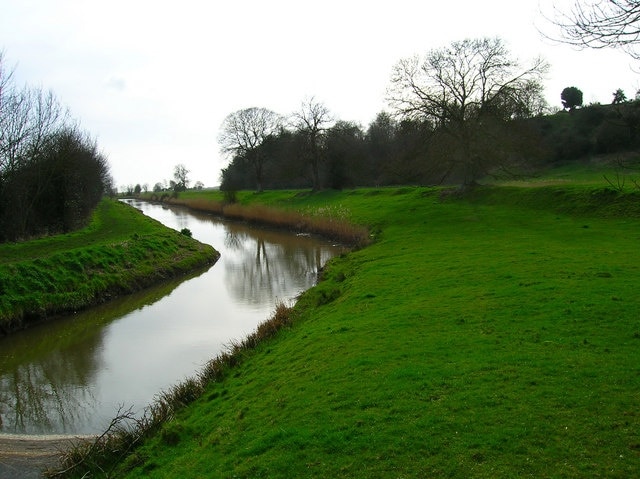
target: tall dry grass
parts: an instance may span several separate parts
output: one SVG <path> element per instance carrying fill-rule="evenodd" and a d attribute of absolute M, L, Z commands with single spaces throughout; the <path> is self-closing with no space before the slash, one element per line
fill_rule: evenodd
<path fill-rule="evenodd" d="M 370 241 L 370 235 L 367 227 L 355 225 L 344 219 L 331 214 L 323 214 L 323 211 L 309 212 L 301 212 L 259 205 L 253 205 L 227 204 L 211 200 L 201 199 L 191 199 L 167 198 L 168 203 L 187 207 L 196 211 L 215 214 L 226 218 L 291 230 L 300 233 L 316 234 L 334 240 L 358 247 L 366 246 Z"/>
<path fill-rule="evenodd" d="M 168 197 L 164 201 L 170 204 L 184 206 L 199 212 L 210 213 L 222 216 L 224 215 L 224 203 L 212 200 L 201 198 L 189 199 L 173 198 Z"/>

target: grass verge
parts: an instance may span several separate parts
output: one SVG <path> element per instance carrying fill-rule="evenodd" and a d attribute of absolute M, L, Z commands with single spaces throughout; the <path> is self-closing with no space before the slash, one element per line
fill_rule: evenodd
<path fill-rule="evenodd" d="M 119 477 L 356 477 L 443 477 L 466 478 L 525 477 L 633 477 L 640 468 L 640 295 L 640 258 L 637 254 L 640 224 L 634 209 L 625 214 L 621 204 L 633 207 L 636 197 L 617 192 L 615 196 L 599 188 L 577 187 L 571 194 L 557 195 L 555 189 L 488 188 L 479 190 L 472 199 L 443 195 L 441 191 L 423 188 L 368 189 L 310 194 L 274 192 L 245 197 L 244 201 L 303 211 L 331 208 L 345 210 L 352 221 L 369 226 L 377 239 L 372 245 L 330 261 L 321 283 L 303 295 L 294 308 L 293 324 L 249 351 L 222 378 L 209 381 L 197 399 L 178 411 L 113 471 Z M 592 209 L 594 195 L 599 207 Z"/>
<path fill-rule="evenodd" d="M 107 300 L 116 296 L 139 290 L 164 279 L 188 272 L 217 260 L 218 254 L 213 248 L 180 234 L 145 216 L 133 208 L 119 202 L 104 200 L 97 208 L 88 227 L 77 232 L 26 242 L 0 245 L 0 335 L 24 327 L 30 323 L 58 314 L 78 310 Z"/>

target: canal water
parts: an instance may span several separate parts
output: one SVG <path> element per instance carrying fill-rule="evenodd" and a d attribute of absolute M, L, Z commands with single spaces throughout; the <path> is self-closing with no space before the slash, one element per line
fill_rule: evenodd
<path fill-rule="evenodd" d="M 198 241 L 210 244 L 222 254 L 220 260 L 211 267 L 92 309 L 37 326 L 0 339 L 0 434 L 92 434 L 102 432 L 119 410 L 131 408 L 139 415 L 157 394 L 186 378 L 195 375 L 206 362 L 221 352 L 234 340 L 242 339 L 272 314 L 278 301 L 290 302 L 315 283 L 319 269 L 333 256 L 344 251 L 344 247 L 316 238 L 278 231 L 251 227 L 179 208 L 128 200 L 130 204 L 169 227 L 179 230 L 187 227 Z"/>

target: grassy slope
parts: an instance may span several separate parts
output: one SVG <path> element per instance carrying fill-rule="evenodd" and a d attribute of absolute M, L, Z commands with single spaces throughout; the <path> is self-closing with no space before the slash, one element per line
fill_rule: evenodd
<path fill-rule="evenodd" d="M 257 349 L 224 381 L 211 385 L 206 393 L 120 467 L 134 477 L 520 477 L 630 477 L 640 469 L 640 294 L 640 257 L 636 254 L 640 230 L 639 217 L 623 217 L 617 207 L 613 218 L 564 214 L 561 209 L 586 210 L 593 192 L 582 188 L 563 198 L 574 205 L 559 203 L 553 188 L 539 190 L 541 200 L 512 188 L 492 188 L 473 199 L 440 201 L 437 191 L 406 188 L 322 193 L 305 196 L 279 192 L 243 197 L 244 202 L 257 201 L 306 210 L 330 205 L 348 210 L 352 220 L 372 226 L 378 237 L 373 245 L 331 262 L 324 282 L 304 295 L 296 308 L 299 317 L 294 327 Z"/>
<path fill-rule="evenodd" d="M 163 226 L 158 222 L 146 217 L 133 208 L 118 202 L 104 200 L 98 207 L 89 226 L 82 230 L 66 235 L 60 235 L 28 242 L 0 245 L 0 330 L 7 330 L 24 325 L 24 321 L 41 318 L 55 313 L 77 309 L 91 305 L 116 295 L 138 290 L 162 279 L 192 270 L 199 266 L 215 261 L 217 254 L 213 249 Z"/>

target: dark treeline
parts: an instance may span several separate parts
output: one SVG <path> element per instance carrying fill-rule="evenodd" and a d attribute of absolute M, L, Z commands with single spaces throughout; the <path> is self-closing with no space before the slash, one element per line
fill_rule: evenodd
<path fill-rule="evenodd" d="M 278 133 L 268 136 L 258 148 L 264 158 L 262 185 L 266 189 L 289 188 L 329 188 L 338 189 L 357 186 L 430 183 L 439 182 L 443 173 L 434 170 L 426 161 L 428 140 L 432 133 L 428 123 L 409 120 L 397 121 L 386 112 L 381 112 L 366 130 L 356 123 L 339 120 L 322 132 L 318 147 L 319 159 L 316 174 L 310 158 L 311 153 L 306 132 L 281 128 Z M 236 154 L 229 165 L 221 171 L 221 190 L 257 189 L 255 173 L 244 154 Z"/>
<path fill-rule="evenodd" d="M 585 107 L 536 118 L 531 121 L 532 125 L 545 143 L 548 154 L 544 159 L 549 163 L 556 163 L 575 160 L 596 155 L 601 155 L 627 151 L 636 149 L 640 147 L 640 100 L 636 99 L 632 101 L 616 102 L 609 105 L 601 104 L 594 104 Z"/>
<path fill-rule="evenodd" d="M 286 120 L 265 108 L 250 108 L 230 114 L 223 123 L 219 140 L 223 151 L 230 155 L 230 164 L 222 171 L 221 186 L 223 190 L 278 188 L 335 188 L 405 184 L 429 185 L 448 183 L 470 188 L 488 175 L 515 176 L 530 172 L 543 164 L 575 159 L 590 154 L 611 152 L 638 146 L 639 103 L 627 101 L 622 90 L 615 91 L 613 105 L 581 107 L 581 95 L 572 101 L 562 98 L 566 111 L 551 115 L 544 98 L 542 80 L 550 66 L 541 58 L 535 58 L 524 64 L 513 56 L 500 38 L 477 38 L 453 42 L 448 46 L 400 60 L 393 68 L 386 99 L 393 114 L 381 113 L 364 129 L 358 124 L 334 120 L 325 106 L 312 98 Z M 567 90 L 580 91 L 574 87 L 558 93 L 565 97 Z"/>
<path fill-rule="evenodd" d="M 0 54 L 0 242 L 12 241 L 73 230 L 85 224 L 105 192 L 111 189 L 111 181 L 107 160 L 98 150 L 96 143 L 70 120 L 68 113 L 61 107 L 52 94 L 28 87 L 18 88 L 13 84 L 11 72 L 6 70 Z"/>
<path fill-rule="evenodd" d="M 456 184 L 462 181 L 462 171 L 451 170 L 442 160 L 438 132 L 429 121 L 407 120 L 397 121 L 389 114 L 382 111 L 366 129 L 352 122 L 339 121 L 324 131 L 320 145 L 320 187 L 337 189 L 359 186 Z M 506 133 L 499 138 L 494 138 L 484 151 L 486 155 L 500 155 L 505 143 L 512 143 L 509 148 L 512 155 L 518 154 L 521 159 L 515 169 L 504 169 L 501 162 L 491 173 L 497 176 L 526 174 L 541 166 L 579 159 L 592 155 L 612 153 L 640 147 L 640 100 L 614 105 L 593 105 L 571 111 L 566 111 L 524 119 L 510 120 Z M 282 128 L 279 132 L 268 137 L 259 147 L 264 158 L 262 186 L 267 189 L 290 188 L 314 188 L 314 179 L 309 160 L 308 143 L 303 132 Z M 227 168 L 223 168 L 221 190 L 257 189 L 255 172 L 242 154 L 234 156 Z"/>
<path fill-rule="evenodd" d="M 314 166 L 310 160 L 311 152 L 306 133 L 282 128 L 278 132 L 267 137 L 259 147 L 261 157 L 265 158 L 262 179 L 264 188 L 305 188 L 314 186 L 314 182 L 318 181 L 320 187 L 342 188 L 359 184 L 386 184 L 407 182 L 411 177 L 410 171 L 406 176 L 394 166 L 394 161 L 401 141 L 414 143 L 415 148 L 419 148 L 420 138 L 413 133 L 407 134 L 411 128 L 408 124 L 399 125 L 388 115 L 382 112 L 367 133 L 358 125 L 350 122 L 339 121 L 323 132 L 319 146 L 318 179 L 314 179 Z M 245 154 L 236 154 L 227 168 L 222 170 L 222 190 L 252 189 L 257 188 L 255 172 Z"/>

